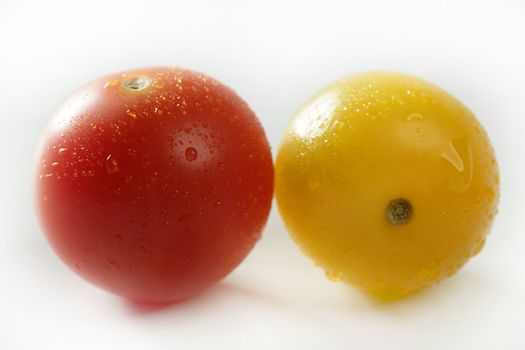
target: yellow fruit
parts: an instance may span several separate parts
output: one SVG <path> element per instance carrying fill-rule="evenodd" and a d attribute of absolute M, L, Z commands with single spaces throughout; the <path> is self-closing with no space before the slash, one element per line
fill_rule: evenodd
<path fill-rule="evenodd" d="M 291 122 L 278 153 L 276 164 L 276 195 L 280 212 L 291 235 L 302 250 L 324 269 L 329 278 L 348 282 L 379 296 L 398 297 L 435 283 L 453 274 L 471 257 L 481 251 L 497 208 L 499 178 L 494 154 L 486 133 L 469 110 L 452 96 L 428 82 L 409 75 L 393 73 L 367 73 L 344 78 L 328 86 L 307 102 Z"/>

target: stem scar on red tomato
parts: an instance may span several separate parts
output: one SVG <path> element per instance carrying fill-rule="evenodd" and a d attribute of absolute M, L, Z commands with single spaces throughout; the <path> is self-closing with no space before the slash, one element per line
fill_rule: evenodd
<path fill-rule="evenodd" d="M 273 169 L 270 149 L 261 125 L 246 103 L 230 89 L 208 76 L 180 68 L 148 68 L 119 73 L 91 82 L 65 101 L 56 113 L 42 136 L 38 147 L 35 174 L 35 204 L 40 223 L 49 242 L 63 261 L 85 279 L 111 292 L 133 300 L 159 302 L 179 300 L 196 294 L 223 278 L 241 262 L 259 239 L 270 209 L 273 189 Z"/>

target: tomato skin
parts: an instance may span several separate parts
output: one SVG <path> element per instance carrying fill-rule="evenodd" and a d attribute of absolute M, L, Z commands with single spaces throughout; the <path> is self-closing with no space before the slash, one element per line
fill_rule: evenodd
<path fill-rule="evenodd" d="M 270 149 L 263 130 L 254 113 L 233 91 L 208 76 L 184 69 L 159 67 L 135 70 L 104 77 L 88 84 L 63 103 L 52 119 L 38 146 L 35 170 L 35 204 L 40 223 L 47 239 L 63 261 L 82 277 L 108 291 L 136 301 L 165 302 L 179 300 L 193 295 L 222 279 L 240 263 L 259 239 L 270 209 L 273 190 L 273 168 Z M 126 84 L 145 76 L 149 84 L 142 90 L 128 89 Z"/>
<path fill-rule="evenodd" d="M 328 278 L 350 283 L 380 298 L 394 299 L 432 285 L 454 274 L 473 256 L 481 251 L 497 210 L 499 194 L 499 174 L 496 159 L 489 138 L 471 111 L 451 95 L 427 81 L 401 73 L 369 72 L 343 78 L 329 85 L 308 101 L 291 122 L 280 147 L 275 163 L 276 175 L 275 195 L 281 215 L 292 237 L 301 249 L 324 270 Z"/>

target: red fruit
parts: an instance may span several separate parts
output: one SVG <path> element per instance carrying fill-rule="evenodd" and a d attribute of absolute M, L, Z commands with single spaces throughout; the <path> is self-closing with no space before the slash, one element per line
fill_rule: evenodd
<path fill-rule="evenodd" d="M 64 102 L 55 115 L 41 138 L 37 154 L 35 176 L 36 211 L 47 238 L 61 259 L 82 277 L 106 290 L 130 299 L 154 302 L 168 302 L 188 297 L 201 291 L 224 277 L 240 263 L 259 239 L 270 209 L 273 189 L 273 169 L 270 149 L 261 126 L 253 112 L 232 90 L 206 75 L 179 68 L 148 68 L 110 75 L 90 83 Z"/>

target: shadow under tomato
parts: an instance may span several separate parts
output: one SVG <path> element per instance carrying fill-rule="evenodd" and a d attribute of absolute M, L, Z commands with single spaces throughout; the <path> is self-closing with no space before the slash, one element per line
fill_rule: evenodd
<path fill-rule="evenodd" d="M 191 297 L 171 302 L 157 302 L 137 301 L 133 300 L 123 299 L 124 306 L 126 311 L 135 316 L 146 316 L 152 314 L 158 314 L 169 310 L 173 310 L 179 308 L 185 308 L 195 304 L 201 303 L 208 299 L 208 294 L 213 292 L 215 288 L 211 288 L 211 289 L 200 293 Z"/>
<path fill-rule="evenodd" d="M 178 304 L 185 301 L 170 302 L 168 303 L 155 303 L 138 301 L 128 300 L 124 300 L 125 306 L 127 310 L 134 314 L 138 316 L 143 315 L 154 313 L 170 308 L 174 308 Z"/>
<path fill-rule="evenodd" d="M 416 308 L 420 305 L 427 304 L 442 303 L 446 304 L 451 303 L 455 303 L 455 300 L 463 300 L 464 295 L 477 291 L 476 295 L 482 298 L 480 291 L 484 289 L 490 282 L 485 280 L 481 277 L 469 271 L 462 271 L 457 274 L 449 278 L 434 285 L 413 292 L 402 296 L 397 295 L 375 295 L 365 292 L 361 292 L 364 297 L 366 304 L 373 309 L 386 311 L 391 310 Z"/>
<path fill-rule="evenodd" d="M 246 299 L 256 299 L 261 302 L 269 303 L 274 305 L 283 304 L 283 301 L 279 300 L 273 296 L 245 286 L 226 281 L 220 283 L 215 286 L 196 295 L 188 298 L 173 302 L 163 303 L 155 303 L 129 300 L 123 299 L 124 307 L 127 312 L 134 316 L 138 317 L 164 313 L 180 310 L 197 309 L 203 310 L 212 308 L 215 305 L 228 302 L 228 300 L 241 298 Z"/>

